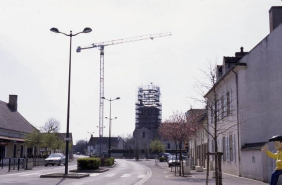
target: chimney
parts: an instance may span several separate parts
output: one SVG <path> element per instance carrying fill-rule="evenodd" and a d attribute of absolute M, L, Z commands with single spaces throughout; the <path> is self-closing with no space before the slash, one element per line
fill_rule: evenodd
<path fill-rule="evenodd" d="M 270 32 L 272 32 L 281 22 L 282 24 L 282 6 L 273 6 L 269 11 L 269 16 L 270 28 Z"/>
<path fill-rule="evenodd" d="M 8 105 L 13 109 L 16 111 L 17 111 L 17 95 L 9 95 L 9 101 Z"/>

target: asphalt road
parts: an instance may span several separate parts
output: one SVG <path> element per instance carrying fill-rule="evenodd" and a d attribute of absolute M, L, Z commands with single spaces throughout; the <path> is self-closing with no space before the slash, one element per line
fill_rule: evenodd
<path fill-rule="evenodd" d="M 59 166 L 37 167 L 30 171 L 19 171 L 21 172 L 14 171 L 10 173 L 4 173 L 0 174 L 0 184 L 3 185 L 15 185 L 19 184 L 24 185 L 28 184 L 33 185 L 33 184 L 52 185 L 85 185 L 89 184 L 110 185 L 140 185 L 144 183 L 151 175 L 151 170 L 143 164 L 137 163 L 132 160 L 120 159 L 116 159 L 116 165 L 114 168 L 110 168 L 110 170 L 103 173 L 93 173 L 88 177 L 80 179 L 56 178 L 40 178 L 40 175 L 44 174 L 53 173 L 64 173 L 64 166 Z M 76 161 L 72 161 L 69 165 L 69 170 L 76 169 Z M 83 157 L 82 155 L 77 157 Z"/>

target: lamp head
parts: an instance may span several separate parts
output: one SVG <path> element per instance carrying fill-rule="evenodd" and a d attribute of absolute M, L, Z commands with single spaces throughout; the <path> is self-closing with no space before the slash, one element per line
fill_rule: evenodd
<path fill-rule="evenodd" d="M 109 119 L 107 117 L 104 118 Z"/>
<path fill-rule="evenodd" d="M 116 100 L 119 100 L 120 98 L 121 97 L 117 97 Z"/>
<path fill-rule="evenodd" d="M 79 46 L 76 51 L 76 52 L 80 53 L 78 52 L 81 52 L 81 47 Z"/>
<path fill-rule="evenodd" d="M 113 118 L 116 119 L 117 119 L 117 117 Z"/>
<path fill-rule="evenodd" d="M 105 99 L 105 97 L 100 97 L 103 99 Z"/>
<path fill-rule="evenodd" d="M 60 33 L 58 29 L 53 27 L 54 28 L 52 28 L 49 30 L 55 33 Z"/>
<path fill-rule="evenodd" d="M 84 27 L 83 33 L 89 33 L 93 30 L 91 28 L 87 27 L 85 29 Z"/>

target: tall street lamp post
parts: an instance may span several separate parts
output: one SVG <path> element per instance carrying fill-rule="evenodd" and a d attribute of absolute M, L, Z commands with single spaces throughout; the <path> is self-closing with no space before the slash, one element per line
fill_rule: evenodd
<path fill-rule="evenodd" d="M 120 98 L 121 97 L 114 98 L 116 99 L 110 99 L 112 98 L 108 99 L 107 99 L 104 97 L 101 98 L 110 102 L 110 109 L 109 124 L 109 150 L 108 153 L 110 158 L 111 156 L 111 119 L 112 121 L 111 114 L 111 102 L 115 100 L 119 100 Z M 116 119 L 115 117 L 114 119 Z"/>
<path fill-rule="evenodd" d="M 69 119 L 70 101 L 70 92 L 71 74 L 71 55 L 72 41 L 72 37 L 77 35 L 81 33 L 88 33 L 92 31 L 92 29 L 87 27 L 81 32 L 75 33 L 77 34 L 72 34 L 72 31 L 70 31 L 70 34 L 68 34 L 61 32 L 56 28 L 54 28 L 54 27 L 49 30 L 55 33 L 60 33 L 70 37 L 70 45 L 69 62 L 69 72 L 68 89 L 68 98 L 67 115 L 67 131 L 65 141 L 66 139 L 66 151 L 65 174 L 66 176 L 68 173 L 68 168 L 69 150 L 69 139 L 70 141 L 69 134 Z"/>

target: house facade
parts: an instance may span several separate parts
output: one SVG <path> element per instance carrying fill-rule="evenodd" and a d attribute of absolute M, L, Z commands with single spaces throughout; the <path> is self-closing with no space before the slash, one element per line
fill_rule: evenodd
<path fill-rule="evenodd" d="M 208 135 L 205 129 L 201 126 L 200 129 L 197 130 L 196 135 L 195 137 L 191 138 L 188 142 L 189 150 L 188 154 L 189 156 L 192 160 L 193 165 L 198 166 L 206 167 L 207 159 L 207 158 L 206 154 L 208 150 Z M 206 129 L 207 127 L 207 110 L 205 109 L 191 109 L 186 113 L 189 117 L 189 113 L 195 112 L 196 113 L 201 115 L 201 120 L 200 118 L 198 124 L 203 124 Z"/>
<path fill-rule="evenodd" d="M 267 143 L 269 138 L 275 135 L 281 135 L 282 129 L 280 121 L 282 108 L 282 101 L 280 97 L 282 90 L 282 64 L 281 60 L 282 56 L 282 18 L 282 7 L 272 7 L 269 12 L 270 20 L 270 33 L 249 52 L 245 53 L 241 47 L 241 52 L 235 53 L 235 57 L 223 57 L 223 65 L 217 67 L 217 82 L 205 96 L 208 101 L 213 103 L 217 103 L 218 121 L 222 129 L 227 131 L 220 133 L 217 142 L 219 151 L 223 152 L 222 165 L 223 172 L 266 182 L 270 181 L 271 175 L 275 167 L 275 160 L 271 159 L 260 151 L 261 147 Z M 208 123 L 211 127 L 213 124 L 214 110 L 215 106 L 211 105 L 208 111 Z M 209 137 L 209 151 L 214 151 L 215 142 Z M 269 143 L 270 150 L 275 152 L 273 144 Z M 217 96 L 216 102 L 213 99 L 215 92 Z M 210 163 L 214 163 L 213 157 Z M 213 128 L 209 127 L 210 131 Z"/>
<path fill-rule="evenodd" d="M 91 134 L 91 138 L 90 138 L 88 143 L 87 144 L 87 155 L 99 155 L 105 153 L 103 154 L 108 154 L 109 146 L 109 137 L 93 137 Z M 111 150 L 123 150 L 124 148 L 125 143 L 123 139 L 120 137 L 111 137 Z M 122 152 L 118 154 L 113 152 L 112 151 L 111 156 L 116 157 L 122 157 Z"/>
<path fill-rule="evenodd" d="M 9 102 L 0 101 L 0 154 L 2 158 L 12 158 L 27 157 L 31 157 L 38 154 L 40 150 L 35 147 L 29 148 L 24 145 L 24 139 L 25 135 L 30 133 L 36 129 L 36 128 L 31 125 L 17 110 L 18 106 L 17 102 L 18 96 L 16 95 L 9 95 Z"/>

